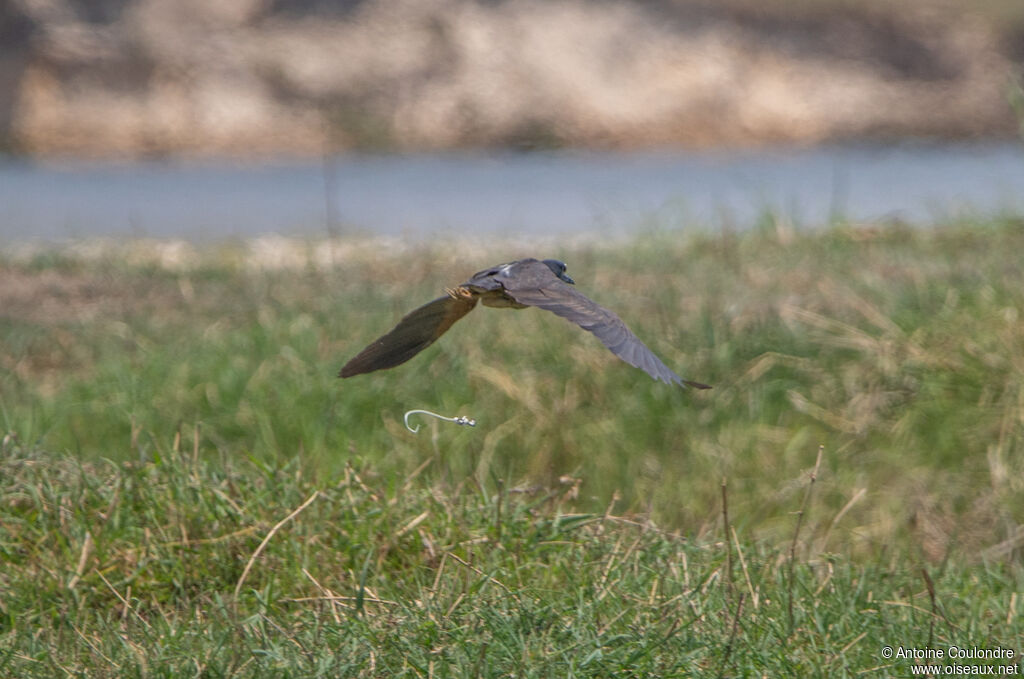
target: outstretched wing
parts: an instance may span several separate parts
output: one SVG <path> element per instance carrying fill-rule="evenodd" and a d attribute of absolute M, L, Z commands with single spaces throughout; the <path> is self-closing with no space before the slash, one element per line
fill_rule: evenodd
<path fill-rule="evenodd" d="M 393 329 L 370 344 L 341 368 L 339 376 L 343 378 L 397 366 L 407 361 L 430 345 L 443 334 L 457 321 L 474 308 L 477 299 L 463 296 L 455 297 L 446 295 L 421 306 L 403 317 Z"/>
<path fill-rule="evenodd" d="M 613 353 L 628 364 L 643 370 L 654 379 L 704 389 L 711 388 L 707 385 L 683 379 L 661 361 L 626 325 L 615 313 L 599 305 L 556 277 L 544 263 L 535 260 L 531 262 L 523 262 L 507 277 L 499 277 L 507 293 L 520 303 L 545 309 L 569 320 L 595 335 Z"/>

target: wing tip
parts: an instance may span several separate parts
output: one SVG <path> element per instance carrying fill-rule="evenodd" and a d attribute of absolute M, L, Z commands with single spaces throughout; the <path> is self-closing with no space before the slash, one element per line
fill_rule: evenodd
<path fill-rule="evenodd" d="M 662 378 L 667 383 L 672 384 L 676 384 L 684 388 L 692 388 L 701 390 L 705 390 L 713 388 L 712 386 L 698 382 L 685 379 L 670 371 L 670 377 L 666 378 Z"/>
<path fill-rule="evenodd" d="M 353 359 L 344 365 L 337 374 L 337 378 L 346 378 L 351 377 L 368 372 L 371 372 L 374 368 L 363 365 L 357 365 L 355 359 Z"/>
<path fill-rule="evenodd" d="M 710 385 L 688 380 L 681 380 L 680 384 L 685 387 L 689 387 L 701 390 L 713 389 L 714 388 Z"/>

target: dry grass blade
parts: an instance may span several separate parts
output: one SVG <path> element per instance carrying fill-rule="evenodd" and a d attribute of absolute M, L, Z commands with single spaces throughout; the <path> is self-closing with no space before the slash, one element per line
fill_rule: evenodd
<path fill-rule="evenodd" d="M 855 492 L 851 498 L 840 510 L 834 517 L 827 528 L 821 540 L 821 551 L 825 551 L 827 547 L 828 539 L 835 527 L 843 517 L 867 492 L 867 488 L 860 488 Z"/>
<path fill-rule="evenodd" d="M 724 544 L 726 549 L 726 586 L 728 595 L 731 597 L 733 589 L 733 572 L 732 553 L 730 537 L 731 527 L 729 520 L 727 492 L 727 480 L 723 476 L 721 484 L 721 494 Z"/>
<path fill-rule="evenodd" d="M 320 495 L 320 491 L 318 490 L 313 492 L 304 502 L 287 516 L 276 524 L 268 533 L 257 548 L 250 557 L 235 587 L 233 595 L 235 600 L 237 600 L 242 587 L 250 572 L 255 561 L 263 551 L 270 540 L 282 527 L 294 518 L 305 509 Z"/>
<path fill-rule="evenodd" d="M 90 531 L 86 531 L 75 572 L 67 584 L 68 589 L 74 589 L 84 574 L 87 566 L 88 561 L 94 550 L 94 541 Z"/>
<path fill-rule="evenodd" d="M 483 578 L 497 585 L 507 593 L 512 594 L 515 596 L 512 590 L 506 585 L 492 576 L 488 575 L 478 568 L 455 554 L 451 552 L 446 552 L 445 554 Z"/>
<path fill-rule="evenodd" d="M 794 566 L 796 558 L 796 548 L 805 513 L 817 476 L 824 449 L 824 445 L 819 445 L 815 465 L 810 476 L 805 494 L 798 514 L 793 537 L 790 545 L 788 567 L 787 590 L 788 594 L 787 611 L 790 634 L 794 632 L 793 594 L 794 580 Z"/>

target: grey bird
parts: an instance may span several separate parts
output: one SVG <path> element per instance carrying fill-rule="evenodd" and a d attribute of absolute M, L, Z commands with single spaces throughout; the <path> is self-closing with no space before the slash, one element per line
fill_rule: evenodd
<path fill-rule="evenodd" d="M 540 260 L 527 258 L 485 269 L 473 275 L 468 281 L 406 315 L 391 331 L 371 343 L 341 369 L 339 376 L 344 378 L 400 365 L 428 347 L 481 301 L 486 306 L 504 308 L 523 308 L 531 306 L 545 309 L 565 318 L 592 333 L 614 354 L 627 363 L 644 371 L 654 379 L 701 389 L 709 389 L 708 385 L 683 379 L 668 367 L 637 337 L 615 313 L 599 305 L 575 290 L 573 279 L 567 275 L 565 263 L 552 259 Z"/>

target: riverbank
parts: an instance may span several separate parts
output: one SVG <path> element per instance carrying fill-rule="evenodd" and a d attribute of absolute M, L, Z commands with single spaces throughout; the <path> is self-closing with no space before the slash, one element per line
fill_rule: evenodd
<path fill-rule="evenodd" d="M 892 12 L 872 4 L 831 4 L 769 8 L 755 3 L 604 3 L 567 0 L 488 3 L 466 0 L 377 0 L 296 8 L 244 0 L 211 4 L 128 0 L 114 10 L 76 4 L 13 4 L 0 19 L 0 139 L 7 148 L 26 154 L 130 157 L 180 155 L 318 155 L 354 149 L 425 150 L 477 147 L 699 148 L 908 137 L 952 139 L 1010 137 L 1018 130 L 1009 101 L 1023 33 L 975 14 L 926 6 Z"/>

